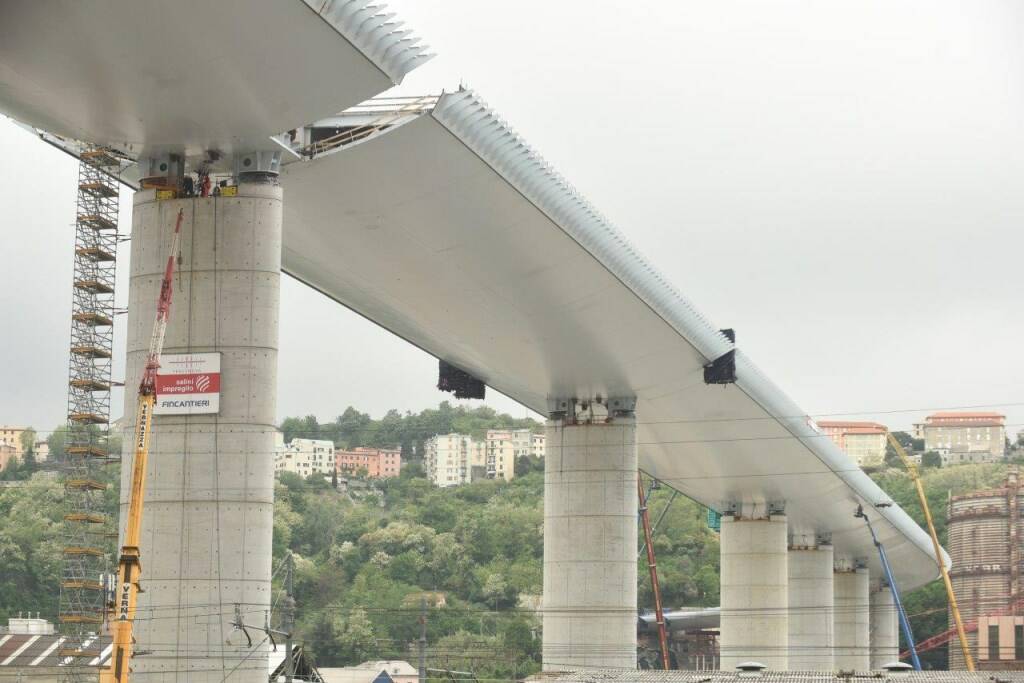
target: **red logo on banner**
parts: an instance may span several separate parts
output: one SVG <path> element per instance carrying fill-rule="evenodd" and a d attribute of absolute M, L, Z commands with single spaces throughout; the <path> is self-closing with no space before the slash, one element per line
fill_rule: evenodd
<path fill-rule="evenodd" d="M 157 375 L 156 389 L 158 395 L 193 394 L 218 393 L 220 389 L 220 373 L 199 373 L 196 374 Z"/>

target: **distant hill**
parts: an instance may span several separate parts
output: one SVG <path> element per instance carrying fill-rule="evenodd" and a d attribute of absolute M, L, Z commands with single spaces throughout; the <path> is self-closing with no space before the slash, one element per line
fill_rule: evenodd
<path fill-rule="evenodd" d="M 419 597 L 429 600 L 428 635 L 433 667 L 476 671 L 480 678 L 507 678 L 539 669 L 539 617 L 532 611 L 542 590 L 543 462 L 521 462 L 513 482 L 485 481 L 448 489 L 433 488 L 416 465 L 407 466 L 400 478 L 372 483 L 356 495 L 335 491 L 323 478 L 306 481 L 285 472 L 277 485 L 274 524 L 274 565 L 276 569 L 289 549 L 297 555 L 298 632 L 321 665 L 347 665 L 371 659 L 410 658 L 409 646 L 418 638 Z M 40 472 L 21 485 L 0 489 L 0 618 L 35 610 L 51 620 L 56 616 L 60 563 L 61 486 L 57 481 Z M 672 504 L 657 531 L 655 543 L 665 607 L 718 605 L 719 536 L 706 526 L 705 508 L 679 495 Z M 437 411 L 372 421 L 360 431 L 351 426 L 366 415 L 350 409 L 317 437 L 335 439 L 341 446 L 411 443 L 434 430 L 478 433 L 492 427 L 538 427 L 537 423 L 480 411 L 466 411 L 442 404 Z M 946 469 L 923 469 L 929 503 L 943 542 L 945 538 L 946 497 L 998 485 L 1005 476 L 1006 465 L 965 465 Z M 946 596 L 939 581 L 904 596 L 918 641 L 946 629 Z M 911 482 L 903 470 L 888 469 L 871 474 L 875 481 L 918 522 L 924 523 Z M 638 561 L 639 608 L 653 605 L 645 561 Z M 651 518 L 657 518 L 671 497 L 671 490 L 664 486 L 651 493 Z M 115 467 L 105 471 L 111 486 L 107 494 L 108 514 L 116 514 L 118 472 Z M 307 436 L 312 424 L 296 419 L 283 425 L 297 436 Z M 946 666 L 944 649 L 926 655 L 925 662 L 937 668 Z M 275 576 L 275 602 L 283 573 Z"/>
<path fill-rule="evenodd" d="M 437 434 L 460 433 L 482 440 L 488 429 L 529 429 L 540 432 L 544 425 L 529 417 L 517 418 L 498 412 L 487 406 L 469 408 L 444 401 L 439 404 L 437 409 L 426 409 L 418 413 L 402 413 L 391 409 L 379 420 L 350 406 L 332 422 L 320 423 L 315 416 L 285 418 L 280 427 L 286 442 L 295 437 L 333 441 L 337 447 L 350 448 L 359 446 L 382 447 L 400 447 L 404 458 L 422 453 L 423 441 Z"/>

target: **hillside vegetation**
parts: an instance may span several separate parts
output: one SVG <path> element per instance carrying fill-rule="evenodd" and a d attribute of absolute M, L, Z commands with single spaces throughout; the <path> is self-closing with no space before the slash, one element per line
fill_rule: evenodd
<path fill-rule="evenodd" d="M 396 410 L 390 410 L 379 420 L 350 406 L 332 422 L 320 423 L 315 416 L 285 418 L 280 428 L 287 443 L 294 437 L 330 440 L 338 447 L 351 448 L 359 446 L 380 447 L 400 447 L 405 459 L 423 451 L 423 442 L 434 435 L 453 433 L 466 434 L 481 440 L 488 429 L 524 429 L 539 430 L 542 425 L 529 417 L 515 418 L 507 414 L 501 414 L 486 405 L 471 409 L 461 405 L 455 406 L 444 400 L 436 409 L 427 409 L 417 413 L 400 413 Z"/>
<path fill-rule="evenodd" d="M 505 678 L 539 669 L 540 619 L 535 610 L 542 588 L 543 518 L 543 463 L 535 460 L 519 462 L 513 482 L 484 481 L 449 489 L 433 488 L 417 466 L 406 466 L 401 477 L 338 492 L 326 480 L 283 474 L 277 486 L 274 525 L 274 565 L 277 569 L 288 551 L 296 554 L 297 631 L 321 665 L 341 665 L 382 658 L 414 659 L 421 596 L 430 603 L 427 627 L 431 666 L 476 671 L 480 678 Z M 16 478 L 31 477 L 21 487 L 0 489 L 0 620 L 27 610 L 55 620 L 60 570 L 61 487 L 53 477 L 20 469 Z M 718 534 L 707 528 L 704 507 L 678 496 L 667 513 L 654 539 L 666 607 L 718 605 Z M 344 415 L 329 426 L 316 425 L 316 435 L 346 446 L 384 443 L 382 433 L 399 434 L 399 443 L 415 444 L 426 430 L 471 432 L 479 436 L 489 427 L 536 426 L 492 411 L 467 411 L 442 404 L 437 411 L 372 420 L 355 430 Z M 1006 465 L 967 465 L 946 469 L 926 468 L 923 473 L 933 515 L 944 542 L 947 496 L 999 485 L 1005 475 Z M 946 599 L 940 581 L 904 596 L 918 641 L 946 629 Z M 871 475 L 917 522 L 924 523 L 910 479 L 900 469 L 890 468 Z M 652 601 L 645 561 L 638 560 L 639 608 L 650 608 Z M 118 472 L 108 469 L 107 512 L 116 514 Z M 308 418 L 285 421 L 293 436 L 308 436 L 316 423 Z M 656 519 L 672 494 L 664 487 L 654 491 L 649 506 Z M 945 649 L 930 653 L 924 660 L 935 668 L 945 667 Z M 283 572 L 276 573 L 275 590 L 280 589 Z"/>
<path fill-rule="evenodd" d="M 418 598 L 425 591 L 444 593 L 446 607 L 429 611 L 428 634 L 432 652 L 436 648 L 454 661 L 474 658 L 458 648 L 485 637 L 483 650 L 500 653 L 503 663 L 491 672 L 503 676 L 533 670 L 537 666 L 539 618 L 527 607 L 536 604 L 542 588 L 543 475 L 536 469 L 509 482 L 485 481 L 450 489 L 436 489 L 411 468 L 399 478 L 383 482 L 378 492 L 366 493 L 357 499 L 338 493 L 321 483 L 283 474 L 278 488 L 275 518 L 275 557 L 282 557 L 288 547 L 302 557 L 296 585 L 300 607 L 300 629 L 321 664 L 346 664 L 372 657 L 409 656 L 405 646 L 418 638 Z M 667 514 L 655 542 L 666 605 L 717 605 L 718 595 L 718 535 L 706 528 L 704 508 L 679 497 Z M 640 604 L 652 604 L 645 562 L 640 562 Z M 663 488 L 653 493 L 650 507 L 657 514 L 670 496 Z"/>

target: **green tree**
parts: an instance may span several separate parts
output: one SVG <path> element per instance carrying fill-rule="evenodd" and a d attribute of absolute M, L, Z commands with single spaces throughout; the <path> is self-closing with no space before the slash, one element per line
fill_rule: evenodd
<path fill-rule="evenodd" d="M 35 445 L 37 437 L 37 433 L 32 427 L 28 427 L 21 433 L 20 438 L 21 447 L 24 454 L 33 454 L 35 449 Z"/>
<path fill-rule="evenodd" d="M 365 661 L 373 656 L 375 650 L 374 629 L 366 611 L 359 606 L 351 610 L 337 639 L 337 643 L 341 651 L 343 660 L 347 663 L 354 664 Z"/>
<path fill-rule="evenodd" d="M 65 454 L 64 450 L 67 433 L 67 425 L 58 425 L 50 434 L 46 439 L 49 451 L 49 458 L 55 462 L 59 462 L 64 459 Z"/>
<path fill-rule="evenodd" d="M 341 415 L 337 417 L 334 424 L 336 435 L 336 445 L 345 448 L 352 448 L 364 445 L 368 429 L 373 421 L 370 415 L 360 412 L 349 405 Z"/>
<path fill-rule="evenodd" d="M 942 466 L 942 459 L 940 454 L 935 451 L 928 451 L 922 455 L 921 465 L 925 468 L 938 468 Z"/>
<path fill-rule="evenodd" d="M 0 620 L 4 620 L 20 611 L 38 611 L 50 618 L 55 618 L 57 604 L 55 587 L 59 585 L 61 564 L 61 509 L 62 489 L 57 481 L 37 474 L 19 487 L 0 489 L 0 568 Z"/>

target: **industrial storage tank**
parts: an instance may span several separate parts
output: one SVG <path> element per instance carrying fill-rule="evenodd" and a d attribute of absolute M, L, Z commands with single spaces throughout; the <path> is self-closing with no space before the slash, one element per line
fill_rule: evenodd
<path fill-rule="evenodd" d="M 979 491 L 950 498 L 948 506 L 948 542 L 946 546 L 952 560 L 951 579 L 977 667 L 984 670 L 1024 669 L 1024 617 L 1014 615 L 1024 614 L 1020 607 L 1020 526 L 1021 494 L 1019 474 L 1016 468 L 1010 468 L 1002 488 Z M 962 671 L 965 667 L 963 654 L 954 641 L 949 647 L 949 669 Z M 949 627 L 955 628 L 950 614 Z"/>

